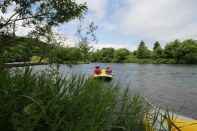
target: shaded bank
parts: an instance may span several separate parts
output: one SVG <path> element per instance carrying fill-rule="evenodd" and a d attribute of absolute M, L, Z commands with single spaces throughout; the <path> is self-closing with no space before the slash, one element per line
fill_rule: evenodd
<path fill-rule="evenodd" d="M 17 63 L 12 63 L 0 64 L 0 69 L 6 68 L 19 67 L 31 66 L 40 65 L 48 65 L 48 63 L 34 63 L 24 62 L 21 62 Z"/>

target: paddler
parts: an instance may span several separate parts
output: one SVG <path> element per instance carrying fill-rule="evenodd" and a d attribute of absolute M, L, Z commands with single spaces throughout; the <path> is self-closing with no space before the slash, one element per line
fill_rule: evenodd
<path fill-rule="evenodd" d="M 100 66 L 96 66 L 94 72 L 94 73 L 98 75 L 99 74 L 101 74 L 101 71 Z"/>
<path fill-rule="evenodd" d="M 112 71 L 112 68 L 109 66 L 107 66 L 106 70 L 106 74 L 107 74 L 111 75 Z"/>

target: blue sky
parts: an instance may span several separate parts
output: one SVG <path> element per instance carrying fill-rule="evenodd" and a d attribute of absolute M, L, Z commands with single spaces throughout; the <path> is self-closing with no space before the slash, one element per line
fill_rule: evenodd
<path fill-rule="evenodd" d="M 97 48 L 107 47 L 122 48 L 127 48 L 131 50 L 135 50 L 141 40 L 144 40 L 147 46 L 151 49 L 155 41 L 159 41 L 163 46 L 167 43 L 176 39 L 180 39 L 181 40 L 193 38 L 193 39 L 197 39 L 197 7 L 196 9 L 197 1 L 195 0 L 76 0 L 80 3 L 87 2 L 88 7 L 89 9 L 85 18 L 84 22 L 84 26 L 85 26 L 92 21 L 98 26 L 96 33 L 98 40 L 98 44 L 94 46 Z M 76 21 L 61 25 L 59 28 L 60 31 L 65 33 L 72 41 L 75 41 L 74 34 L 76 31 Z"/>

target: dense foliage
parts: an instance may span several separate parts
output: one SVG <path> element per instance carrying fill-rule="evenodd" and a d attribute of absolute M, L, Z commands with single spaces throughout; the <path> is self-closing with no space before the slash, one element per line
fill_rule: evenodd
<path fill-rule="evenodd" d="M 6 36 L 0 35 L 0 56 L 1 54 L 0 61 L 1 63 L 14 62 L 36 62 L 59 63 L 70 63 L 93 62 L 114 62 L 123 63 L 127 62 L 142 63 L 180 63 L 197 64 L 197 41 L 191 39 L 181 42 L 178 40 L 168 43 L 163 49 L 159 43 L 156 43 L 152 51 L 148 50 L 148 49 L 143 41 L 139 44 L 138 50 L 132 52 L 125 48 L 120 49 L 108 48 L 104 48 L 100 50 L 93 51 L 87 50 L 82 46 L 83 44 L 79 47 L 80 46 L 74 47 L 65 47 L 58 45 L 51 44 L 47 44 L 36 39 L 31 38 Z M 89 45 L 85 45 L 90 49 Z"/>
<path fill-rule="evenodd" d="M 104 48 L 91 53 L 91 60 L 94 62 L 125 62 L 144 63 L 180 63 L 197 64 L 197 41 L 190 39 L 191 40 L 186 40 L 182 42 L 178 40 L 176 40 L 165 45 L 164 50 L 157 41 L 154 45 L 153 50 L 153 51 L 148 50 L 148 49 L 144 42 L 142 40 L 140 43 L 137 50 L 132 52 L 126 49 L 118 49 L 116 50 L 112 48 Z"/>
<path fill-rule="evenodd" d="M 35 55 L 42 56 L 46 55 L 48 49 L 45 48 L 50 48 L 50 45 L 47 45 L 47 44 L 36 39 L 20 37 L 14 37 L 6 35 L 2 35 L 1 37 L 0 35 L 0 54 L 1 56 L 0 61 L 1 63 L 14 62 L 22 62 L 29 61 L 31 57 Z"/>
<path fill-rule="evenodd" d="M 6 36 L 0 36 L 0 55 L 1 55 L 0 59 L 0 63 L 17 62 L 30 62 L 28 61 L 37 62 L 44 62 L 42 61 L 48 62 L 55 63 L 74 62 L 80 61 L 82 60 L 81 51 L 79 48 L 71 47 L 73 48 L 64 47 L 52 44 L 47 44 L 37 39 L 28 38 L 22 37 L 15 37 L 4 35 Z"/>
<path fill-rule="evenodd" d="M 50 32 L 52 27 L 55 26 L 59 25 L 61 23 L 68 22 L 78 17 L 83 15 L 83 14 L 87 9 L 87 8 L 86 4 L 78 4 L 73 0 L 1 0 L 0 5 L 0 14 L 4 14 L 5 15 L 0 18 L 0 33 L 3 34 L 11 34 L 15 35 L 16 28 L 17 26 L 17 22 L 21 22 L 23 26 L 29 26 L 33 27 L 33 31 L 30 33 L 38 33 L 39 36 L 44 35 L 45 35 L 45 32 Z M 10 16 L 9 13 L 13 13 Z M 10 12 L 10 9 L 14 9 L 12 10 Z"/>

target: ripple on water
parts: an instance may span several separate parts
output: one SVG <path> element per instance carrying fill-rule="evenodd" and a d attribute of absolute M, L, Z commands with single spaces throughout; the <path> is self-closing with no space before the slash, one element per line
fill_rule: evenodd
<path fill-rule="evenodd" d="M 85 73 L 89 78 L 89 74 L 94 70 L 95 65 L 100 65 L 102 69 L 108 65 L 112 66 L 113 70 L 115 74 L 114 82 L 120 81 L 121 85 L 126 86 L 129 84 L 131 88 L 137 90 L 141 92 L 157 106 L 161 108 L 169 107 L 176 112 L 189 117 L 196 118 L 197 120 L 197 110 L 196 112 L 197 106 L 197 65 L 163 65 L 141 64 L 117 64 L 101 63 L 103 64 L 97 63 L 89 64 L 74 65 L 71 69 L 64 65 L 61 65 L 60 71 L 65 75 L 69 73 L 74 73 L 76 74 L 81 73 Z M 45 65 L 32 67 L 36 70 L 42 70 L 48 67 Z"/>

